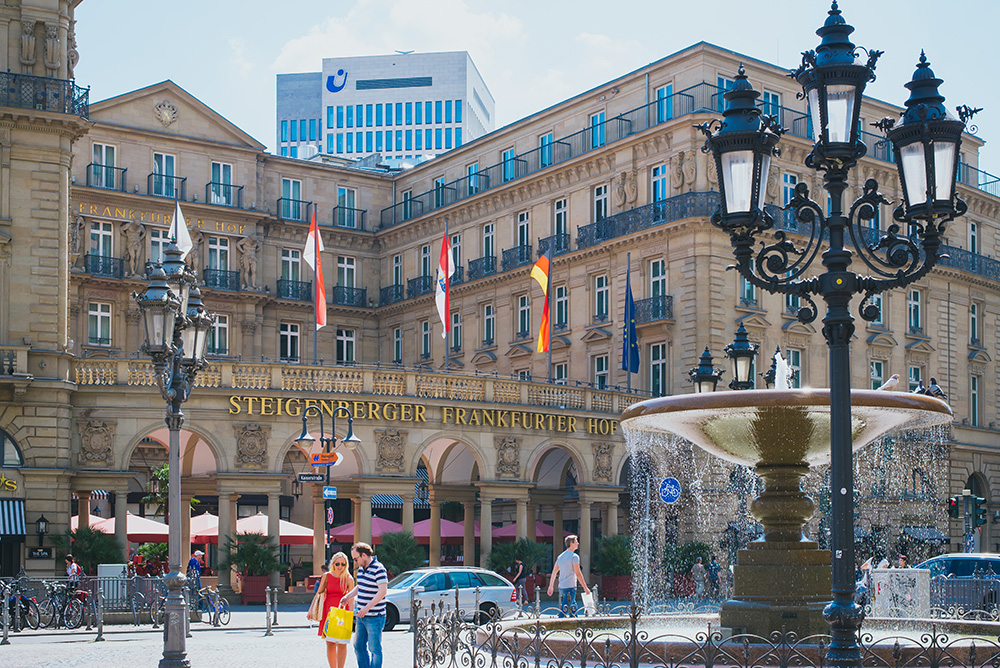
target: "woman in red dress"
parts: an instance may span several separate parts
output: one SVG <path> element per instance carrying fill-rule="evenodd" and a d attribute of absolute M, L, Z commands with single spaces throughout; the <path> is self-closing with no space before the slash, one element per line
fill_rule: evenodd
<path fill-rule="evenodd" d="M 319 625 L 319 634 L 322 638 L 327 617 L 331 608 L 340 606 L 343 595 L 350 591 L 354 588 L 354 582 L 348 568 L 348 558 L 343 552 L 339 552 L 332 557 L 330 568 L 322 577 L 317 591 L 325 593 L 322 614 Z M 348 640 L 334 640 L 327 638 L 327 657 L 330 668 L 344 668 L 347 654 Z"/>

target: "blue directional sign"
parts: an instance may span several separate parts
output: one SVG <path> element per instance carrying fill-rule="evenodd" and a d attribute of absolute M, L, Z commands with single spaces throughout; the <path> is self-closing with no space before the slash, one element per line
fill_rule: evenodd
<path fill-rule="evenodd" d="M 681 490 L 681 485 L 677 479 L 671 477 L 663 480 L 659 487 L 659 495 L 662 501 L 668 504 L 673 504 L 680 498 Z"/>
<path fill-rule="evenodd" d="M 323 486 L 323 499 L 333 500 L 337 499 L 337 488 L 332 486 Z"/>

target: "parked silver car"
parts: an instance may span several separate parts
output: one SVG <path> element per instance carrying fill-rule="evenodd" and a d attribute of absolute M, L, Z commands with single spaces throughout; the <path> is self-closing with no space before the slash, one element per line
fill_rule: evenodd
<path fill-rule="evenodd" d="M 392 630 L 399 622 L 410 622 L 411 590 L 415 591 L 415 598 L 420 601 L 422 609 L 428 609 L 433 602 L 454 605 L 456 588 L 460 607 L 470 620 L 477 616 L 484 617 L 496 613 L 501 615 L 517 609 L 516 594 L 513 584 L 496 573 L 485 569 L 465 567 L 434 567 L 411 570 L 398 575 L 388 583 L 385 631 Z M 476 605 L 476 587 L 480 588 L 478 609 Z"/>

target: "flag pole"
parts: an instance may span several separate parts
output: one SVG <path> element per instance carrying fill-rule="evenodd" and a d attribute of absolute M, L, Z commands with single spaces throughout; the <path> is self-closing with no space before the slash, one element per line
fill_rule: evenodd
<path fill-rule="evenodd" d="M 553 269 L 552 263 L 549 268 L 548 287 L 546 291 L 545 300 L 549 304 L 550 318 L 550 323 L 547 334 L 548 342 L 548 383 L 552 384 L 553 380 L 552 347 L 551 348 L 552 334 L 551 303 L 550 299 L 552 279 L 551 281 Z M 554 244 L 554 237 L 553 240 L 549 242 Z"/>
<path fill-rule="evenodd" d="M 450 369 L 450 358 L 449 353 L 450 343 L 448 334 L 451 316 L 450 311 L 450 276 L 446 276 L 446 283 L 447 287 L 446 300 L 449 305 L 449 312 L 445 313 L 446 320 L 443 324 L 445 331 L 445 350 L 444 367 L 446 374 Z M 449 235 L 449 217 L 445 216 L 445 241 L 450 242 Z M 448 261 L 449 265 L 446 265 L 446 271 L 453 258 L 449 242 L 448 247 Z"/>
<path fill-rule="evenodd" d="M 630 261 L 631 255 L 630 251 L 627 255 L 627 290 L 630 290 Z M 631 393 L 631 377 L 632 373 L 630 363 L 627 372 L 627 389 L 628 393 Z M 629 323 L 625 322 L 625 336 L 629 337 L 632 330 Z M 627 347 L 630 355 L 631 353 L 632 341 L 629 341 Z M 630 317 L 630 314 L 625 313 L 626 318 Z"/>
<path fill-rule="evenodd" d="M 319 330 L 318 309 L 318 300 L 315 292 L 320 287 L 316 276 L 314 275 L 314 296 L 313 300 L 314 314 L 314 335 L 313 339 L 314 359 L 314 365 L 318 365 L 318 334 Z M 313 242 L 314 250 L 314 256 L 313 260 L 314 274 L 319 268 L 318 258 L 319 246 L 319 241 L 317 237 Z M 313 210 L 312 225 L 310 228 L 315 228 L 315 235 L 319 238 L 319 230 L 315 220 L 315 210 Z M 310 234 L 314 231 L 311 229 Z"/>

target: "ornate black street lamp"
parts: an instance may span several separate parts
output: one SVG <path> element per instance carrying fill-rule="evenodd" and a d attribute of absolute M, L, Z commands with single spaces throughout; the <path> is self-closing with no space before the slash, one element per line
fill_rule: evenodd
<path fill-rule="evenodd" d="M 745 390 L 753 388 L 754 384 L 752 373 L 754 359 L 758 353 L 759 345 L 750 343 L 747 331 L 741 321 L 735 335 L 735 340 L 724 348 L 724 355 L 731 360 L 733 369 L 733 378 L 728 387 L 733 390 Z"/>
<path fill-rule="evenodd" d="M 714 392 L 721 377 L 725 371 L 714 366 L 713 358 L 706 345 L 705 351 L 701 354 L 698 365 L 690 369 L 688 375 L 690 381 L 694 383 L 696 393 Z"/>
<path fill-rule="evenodd" d="M 770 366 L 767 371 L 760 374 L 765 383 L 766 389 L 773 389 L 775 388 L 777 372 L 777 357 L 780 353 L 780 346 L 776 346 L 775 354 L 772 357 Z"/>
<path fill-rule="evenodd" d="M 208 364 L 205 359 L 208 336 L 216 317 L 205 311 L 193 272 L 182 262 L 183 255 L 175 243 L 170 243 L 164 251 L 165 262 L 154 266 L 149 287 L 141 294 L 132 294 L 142 314 L 144 341 L 141 350 L 152 358 L 155 378 L 161 394 L 167 403 L 166 422 L 169 432 L 168 488 L 169 538 L 168 556 L 170 571 L 164 578 L 167 594 L 165 605 L 164 642 L 163 655 L 159 663 L 159 668 L 186 668 L 191 665 L 186 656 L 185 624 L 184 617 L 188 612 L 182 595 L 186 580 L 181 561 L 181 533 L 180 430 L 184 421 L 181 405 L 189 398 L 197 373 Z"/>
<path fill-rule="evenodd" d="M 861 659 L 856 637 L 864 612 L 854 602 L 853 490 L 850 379 L 850 341 L 855 329 L 849 305 L 854 295 L 863 295 L 858 312 L 869 322 L 879 317 L 879 308 L 869 300 L 873 295 L 910 284 L 926 275 L 940 258 L 941 237 L 947 222 L 966 212 L 966 204 L 955 195 L 957 158 L 964 124 L 947 116 L 936 80 L 923 55 L 908 89 L 912 91 L 899 126 L 883 120 L 877 126 L 890 132 L 905 197 L 893 214 L 894 222 L 870 243 L 868 224 L 881 204 L 888 204 L 874 179 L 866 180 L 862 194 L 845 213 L 843 200 L 850 171 L 867 150 L 859 138 L 858 120 L 864 87 L 873 77 L 880 51 L 867 51 L 867 62 L 861 65 L 847 25 L 834 1 L 825 24 L 816 33 L 823 39 L 815 51 L 804 52 L 801 66 L 791 74 L 803 87 L 812 119 L 815 144 L 804 164 L 824 174 L 823 186 L 829 196 L 829 210 L 810 199 L 806 183 L 799 183 L 789 204 L 804 240 L 791 240 L 762 207 L 770 160 L 784 131 L 773 117 L 764 116 L 755 104 L 758 93 L 750 85 L 741 66 L 732 90 L 725 94 L 727 105 L 723 119 L 698 126 L 708 137 L 704 150 L 713 152 L 722 193 L 720 208 L 711 221 L 730 235 L 737 268 L 746 281 L 769 292 L 797 296 L 809 304 L 798 311 L 799 321 L 810 323 L 819 315 L 813 297 L 819 295 L 827 304 L 822 330 L 830 351 L 832 547 L 833 567 L 832 602 L 823 610 L 833 635 L 827 659 L 832 666 L 858 666 Z M 816 277 L 806 277 L 826 238 L 829 244 L 820 257 L 825 271 Z M 870 276 L 849 270 L 856 254 Z M 900 234 L 900 223 L 909 223 L 911 236 Z"/>
<path fill-rule="evenodd" d="M 338 406 L 331 412 L 331 430 L 332 436 L 325 436 L 323 412 L 319 406 L 313 404 L 307 407 L 302 413 L 302 431 L 295 441 L 302 449 L 308 451 L 317 439 L 308 432 L 308 417 L 311 412 L 319 415 L 320 427 L 320 435 L 319 439 L 323 453 L 331 453 L 336 447 L 336 417 L 341 411 L 348 417 L 348 433 L 340 442 L 347 448 L 353 451 L 362 441 L 353 433 L 353 413 L 347 408 L 343 406 Z M 324 512 L 324 555 L 325 563 L 329 563 L 332 556 L 330 540 L 330 531 L 333 521 L 331 504 L 325 503 Z M 333 462 L 326 462 L 326 486 L 330 486 L 330 468 Z"/>
<path fill-rule="evenodd" d="M 35 523 L 36 533 L 38 535 L 39 543 L 40 549 L 43 545 L 44 536 L 49 533 L 49 521 L 41 514 Z"/>

